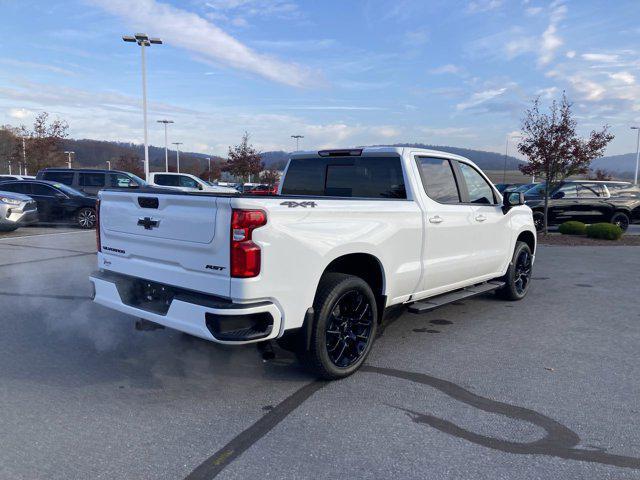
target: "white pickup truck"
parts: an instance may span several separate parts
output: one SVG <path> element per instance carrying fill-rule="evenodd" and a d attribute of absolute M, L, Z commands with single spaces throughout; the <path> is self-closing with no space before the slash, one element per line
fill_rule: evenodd
<path fill-rule="evenodd" d="M 95 303 L 218 343 L 237 344 L 275 340 L 295 352 L 316 374 L 329 379 L 345 377 L 360 367 L 370 351 L 385 308 L 406 303 L 412 312 L 423 312 L 455 300 L 494 290 L 503 298 L 516 301 L 527 295 L 537 241 L 531 212 L 520 193 L 512 192 L 503 199 L 485 175 L 470 160 L 447 153 L 421 149 L 387 147 L 295 153 L 289 161 L 278 195 L 254 197 L 238 194 L 186 193 L 155 188 L 128 191 L 103 189 L 99 194 L 98 269 L 92 276 Z"/>
<path fill-rule="evenodd" d="M 215 193 L 236 193 L 235 189 L 228 187 L 211 184 L 201 179 L 194 175 L 184 173 L 168 172 L 151 172 L 149 175 L 148 183 L 154 186 L 169 187 L 186 192 L 192 192 L 203 191 Z"/>

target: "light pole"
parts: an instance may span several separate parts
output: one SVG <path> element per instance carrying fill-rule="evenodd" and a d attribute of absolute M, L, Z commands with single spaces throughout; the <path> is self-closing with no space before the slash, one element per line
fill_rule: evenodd
<path fill-rule="evenodd" d="M 148 47 L 152 44 L 162 44 L 162 40 L 158 38 L 149 38 L 147 34 L 141 33 L 137 33 L 133 36 L 126 35 L 121 38 L 126 42 L 136 43 L 141 47 L 142 75 L 143 107 L 144 140 L 144 147 L 145 157 L 144 161 L 145 179 L 148 181 L 149 173 L 148 133 L 147 124 L 147 107 L 146 84 L 146 70 L 145 47 Z"/>
<path fill-rule="evenodd" d="M 211 157 L 207 157 L 208 165 L 208 181 L 211 182 Z"/>
<path fill-rule="evenodd" d="M 71 155 L 76 153 L 73 151 L 64 151 L 65 155 L 66 153 L 68 157 L 68 167 L 70 170 L 72 166 L 71 163 Z"/>
<path fill-rule="evenodd" d="M 156 122 L 164 124 L 165 144 L 165 171 L 168 172 L 168 148 L 167 125 L 175 122 L 171 120 L 162 119 L 164 120 L 159 120 Z"/>
<path fill-rule="evenodd" d="M 506 183 L 506 170 L 507 166 L 508 152 L 509 142 L 511 139 L 522 138 L 522 136 L 521 135 L 517 135 L 513 136 L 507 135 L 505 149 L 505 157 L 503 171 L 503 184 Z"/>
<path fill-rule="evenodd" d="M 108 170 L 111 170 L 111 161 L 107 160 L 106 162 L 107 164 Z"/>
<path fill-rule="evenodd" d="M 291 138 L 294 138 L 296 141 L 296 151 L 299 151 L 299 140 L 305 137 L 302 135 L 291 135 Z"/>
<path fill-rule="evenodd" d="M 176 151 L 177 166 L 176 168 L 178 174 L 180 171 L 180 158 L 179 160 L 180 149 L 179 151 L 180 145 L 184 142 L 172 142 L 172 144 L 176 145 Z"/>
<path fill-rule="evenodd" d="M 26 144 L 24 136 L 22 138 L 22 148 L 23 158 L 23 162 L 25 173 L 25 175 L 27 175 L 27 171 L 26 154 Z M 22 172 L 22 167 L 20 167 L 20 172 Z"/>
<path fill-rule="evenodd" d="M 631 129 L 636 130 L 637 130 L 637 144 L 636 161 L 636 165 L 634 179 L 634 185 L 638 185 L 638 173 L 640 162 L 640 127 L 638 126 L 632 126 Z"/>

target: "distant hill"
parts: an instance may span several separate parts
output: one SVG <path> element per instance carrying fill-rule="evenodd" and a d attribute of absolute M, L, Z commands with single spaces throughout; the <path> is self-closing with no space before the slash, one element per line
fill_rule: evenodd
<path fill-rule="evenodd" d="M 471 160 L 484 170 L 503 170 L 505 158 L 503 154 L 492 152 L 454 147 L 419 144 L 395 144 L 387 146 L 402 147 L 424 148 L 443 151 L 463 156 Z M 263 161 L 267 167 L 284 168 L 289 157 L 290 153 L 282 151 L 271 151 L 261 153 Z M 507 170 L 516 170 L 523 162 L 515 157 L 509 156 L 507 160 Z M 383 145 L 374 145 L 378 147 Z"/>
<path fill-rule="evenodd" d="M 624 177 L 629 178 L 633 178 L 633 172 L 635 171 L 636 159 L 636 153 L 630 153 L 626 154 L 602 157 L 592 162 L 592 168 L 596 169 L 599 168 L 619 174 Z"/>
<path fill-rule="evenodd" d="M 93 140 L 89 139 L 64 139 L 63 144 L 64 151 L 75 151 L 74 160 L 74 167 L 90 167 L 105 168 L 108 160 L 113 162 L 123 155 L 137 155 L 140 159 L 144 159 L 144 146 L 139 144 Z M 210 157 L 214 160 L 222 161 L 220 157 L 198 153 L 180 151 L 180 158 L 181 167 L 192 167 L 192 169 L 201 171 L 207 167 L 206 157 Z M 164 170 L 165 160 L 165 148 L 149 145 L 149 157 L 151 170 Z M 175 165 L 176 157 L 176 150 L 169 150 L 169 165 Z"/>

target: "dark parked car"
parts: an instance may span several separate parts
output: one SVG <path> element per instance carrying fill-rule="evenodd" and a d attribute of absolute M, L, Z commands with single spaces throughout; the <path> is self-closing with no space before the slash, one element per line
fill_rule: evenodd
<path fill-rule="evenodd" d="M 147 183 L 135 175 L 127 172 L 112 170 L 82 169 L 46 168 L 38 172 L 36 176 L 37 180 L 46 180 L 63 184 L 90 195 L 95 196 L 101 190 L 105 188 L 137 188 L 145 185 Z"/>
<path fill-rule="evenodd" d="M 96 197 L 89 196 L 81 192 L 60 183 L 54 182 L 34 180 L 24 180 L 20 181 L 0 182 L 0 190 L 23 194 L 32 198 L 37 204 L 38 217 L 40 222 L 56 222 L 73 223 L 85 229 L 94 228 L 96 223 Z"/>
<path fill-rule="evenodd" d="M 591 181 L 568 181 L 562 182 L 550 192 L 548 225 L 558 225 L 566 221 L 574 220 L 589 224 L 601 222 L 607 222 L 615 224 L 626 230 L 630 223 L 640 222 L 640 190 L 627 182 Z M 541 229 L 544 222 L 544 190 L 539 198 L 532 198 L 528 195 L 526 203 L 533 211 L 534 222 L 537 229 Z"/>
<path fill-rule="evenodd" d="M 507 190 L 514 191 L 522 185 L 523 184 L 517 183 L 497 183 L 499 184 L 495 184 L 495 186 L 500 193 L 502 193 Z"/>

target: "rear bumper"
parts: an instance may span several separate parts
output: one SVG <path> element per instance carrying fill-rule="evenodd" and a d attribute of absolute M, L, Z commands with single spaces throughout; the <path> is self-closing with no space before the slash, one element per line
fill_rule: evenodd
<path fill-rule="evenodd" d="M 139 282 L 144 280 L 104 271 L 96 271 L 89 277 L 94 287 L 94 302 L 117 311 L 137 317 L 217 343 L 235 345 L 254 343 L 279 337 L 282 323 L 282 313 L 274 303 L 265 301 L 250 303 L 234 303 L 225 299 L 177 289 L 171 299 L 167 301 L 168 308 L 161 309 L 131 304 L 131 294 L 126 290 L 132 281 Z"/>

